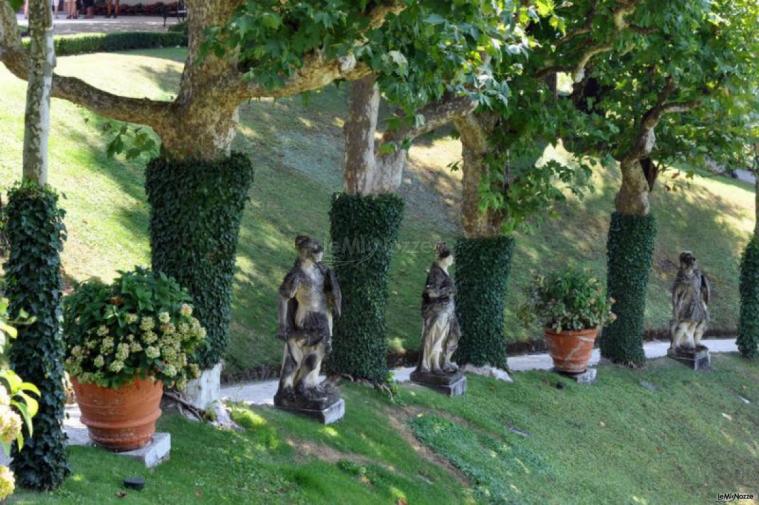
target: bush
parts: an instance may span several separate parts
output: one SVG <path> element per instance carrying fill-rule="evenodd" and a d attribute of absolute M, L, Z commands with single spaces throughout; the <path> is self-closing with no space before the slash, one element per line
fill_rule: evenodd
<path fill-rule="evenodd" d="M 340 193 L 333 197 L 330 214 L 331 226 L 331 236 L 334 258 L 333 267 L 341 287 L 343 298 L 342 316 L 335 321 L 334 330 L 333 351 L 328 360 L 327 369 L 332 372 L 344 374 L 378 383 L 387 382 L 387 350 L 385 312 L 389 269 L 403 216 L 403 200 L 396 195 L 364 196 Z"/>
<path fill-rule="evenodd" d="M 611 217 L 607 247 L 608 272 L 607 277 L 607 292 L 615 301 L 614 309 L 617 319 L 604 328 L 600 341 L 601 354 L 612 361 L 632 366 L 642 365 L 645 361 L 642 340 L 644 332 L 644 318 L 648 277 L 651 268 L 656 232 L 656 224 L 653 216 L 626 215 L 616 212 Z"/>
<path fill-rule="evenodd" d="M 17 339 L 13 343 L 8 354 L 11 368 L 27 381 L 36 384 L 40 390 L 39 409 L 33 421 L 33 437 L 20 449 L 14 446 L 12 466 L 17 481 L 21 486 L 39 490 L 50 490 L 59 486 L 69 472 L 65 451 L 65 435 L 62 430 L 65 403 L 63 359 L 64 347 L 60 326 L 62 282 L 60 274 L 60 255 L 65 237 L 64 212 L 58 208 L 58 198 L 55 193 L 34 183 L 26 182 L 11 189 L 6 209 L 7 217 L 6 232 L 10 246 L 10 255 L 4 266 L 6 274 L 6 295 L 10 301 L 8 312 L 12 319 L 28 314 L 35 322 L 19 327 Z"/>
<path fill-rule="evenodd" d="M 737 346 L 742 356 L 752 359 L 759 357 L 759 238 L 755 235 L 745 249 L 741 262 L 740 279 L 740 310 Z"/>
<path fill-rule="evenodd" d="M 519 309 L 519 317 L 528 328 L 537 319 L 543 320 L 543 327 L 558 332 L 597 328 L 615 317 L 611 310 L 613 301 L 608 298 L 599 280 L 584 271 L 573 269 L 568 269 L 564 271 L 551 273 L 546 276 L 538 275 L 531 286 L 525 290 L 527 301 Z"/>
<path fill-rule="evenodd" d="M 64 299 L 64 333 L 66 340 L 66 370 L 81 383 L 94 383 L 102 387 L 117 388 L 139 378 L 155 377 L 169 387 L 185 388 L 188 379 L 196 378 L 201 374 L 198 365 L 191 362 L 192 354 L 205 338 L 206 331 L 192 314 L 191 297 L 176 281 L 163 274 L 154 274 L 146 269 L 139 268 L 131 272 L 124 272 L 108 286 L 95 278 L 76 286 L 74 292 Z"/>
<path fill-rule="evenodd" d="M 154 159 L 148 164 L 145 185 L 150 207 L 150 235 L 152 270 L 172 277 L 188 290 L 194 302 L 195 314 L 206 329 L 208 346 L 199 352 L 198 362 L 202 368 L 210 368 L 219 362 L 227 342 L 230 318 L 232 285 L 240 225 L 244 208 L 253 179 L 253 170 L 247 156 L 234 152 L 229 158 L 218 161 L 171 161 L 161 158 Z"/>
<path fill-rule="evenodd" d="M 183 46 L 187 46 L 187 34 L 180 32 L 116 32 L 112 33 L 106 33 L 81 34 L 66 36 L 59 36 L 54 38 L 55 52 L 57 56 L 66 56 L 98 52 L 111 52 L 128 50 Z M 29 41 L 25 40 L 24 45 L 28 46 Z"/>
<path fill-rule="evenodd" d="M 496 237 L 469 239 L 463 238 L 458 240 L 455 249 L 455 260 L 456 264 L 455 281 L 457 290 L 456 307 L 462 335 L 454 360 L 462 364 L 470 363 L 477 366 L 489 365 L 507 369 L 506 346 L 504 331 L 504 304 L 514 245 L 512 237 L 500 236 Z"/>

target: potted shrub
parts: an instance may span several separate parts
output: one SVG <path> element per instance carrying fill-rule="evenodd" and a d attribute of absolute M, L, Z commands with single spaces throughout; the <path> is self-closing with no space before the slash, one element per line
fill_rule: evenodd
<path fill-rule="evenodd" d="M 527 300 L 519 310 L 519 317 L 526 325 L 530 325 L 537 319 L 543 323 L 545 341 L 557 371 L 574 374 L 583 373 L 586 369 L 592 354 L 592 350 L 600 327 L 616 318 L 611 309 L 614 300 L 608 297 L 600 281 L 585 271 L 574 269 L 569 269 L 544 276 L 536 276 L 534 282 L 526 290 Z"/>
<path fill-rule="evenodd" d="M 184 389 L 188 379 L 199 377 L 199 366 L 190 361 L 198 346 L 204 343 L 205 330 L 193 315 L 189 295 L 176 281 L 162 274 L 155 274 L 146 269 L 139 268 L 130 272 L 121 272 L 111 285 L 95 279 L 76 285 L 73 293 L 64 299 L 64 333 L 66 341 L 66 365 L 81 412 L 81 420 L 88 428 L 91 439 L 98 444 L 111 450 L 122 451 L 136 449 L 149 443 L 155 431 L 155 424 L 161 413 L 160 404 L 164 386 Z"/>

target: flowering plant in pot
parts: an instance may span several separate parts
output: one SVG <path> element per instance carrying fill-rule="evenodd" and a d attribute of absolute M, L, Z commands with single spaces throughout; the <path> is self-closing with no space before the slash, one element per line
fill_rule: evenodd
<path fill-rule="evenodd" d="M 160 404 L 164 386 L 184 389 L 188 379 L 199 377 L 200 369 L 191 358 L 199 346 L 204 344 L 205 330 L 193 313 L 189 294 L 172 278 L 141 268 L 121 273 L 110 285 L 94 279 L 78 284 L 72 293 L 64 299 L 64 333 L 66 340 L 66 369 L 71 377 L 84 424 L 88 426 L 90 437 L 98 444 L 113 450 L 130 450 L 146 445 L 155 431 L 155 424 L 161 413 Z"/>
<path fill-rule="evenodd" d="M 616 318 L 611 309 L 614 302 L 607 294 L 600 281 L 586 271 L 570 268 L 565 270 L 536 276 L 533 283 L 526 289 L 527 300 L 519 309 L 518 316 L 527 327 L 537 319 L 543 323 L 546 344 L 557 371 L 576 374 L 586 370 L 592 353 L 592 349 L 600 327 Z"/>

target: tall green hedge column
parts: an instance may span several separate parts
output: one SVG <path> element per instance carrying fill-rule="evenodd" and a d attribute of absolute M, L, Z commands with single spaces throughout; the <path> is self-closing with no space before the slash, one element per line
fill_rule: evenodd
<path fill-rule="evenodd" d="M 504 309 L 506 289 L 509 276 L 514 245 L 513 238 L 504 236 L 481 238 L 460 238 L 456 243 L 455 256 L 456 308 L 462 334 L 455 360 L 461 365 L 469 363 L 478 366 L 489 365 L 507 369 L 506 344 L 504 334 Z"/>
<path fill-rule="evenodd" d="M 645 362 L 642 340 L 644 329 L 644 316 L 648 278 L 651 267 L 656 233 L 655 218 L 651 215 L 627 215 L 615 211 L 611 217 L 607 247 L 608 263 L 607 284 L 608 294 L 616 301 L 611 310 L 618 316 L 616 320 L 604 328 L 600 342 L 601 355 L 614 362 L 636 366 Z"/>
<path fill-rule="evenodd" d="M 237 245 L 242 214 L 253 179 L 253 169 L 247 157 L 239 153 L 233 153 L 229 158 L 219 161 L 174 161 L 158 158 L 149 163 L 146 175 L 146 191 L 151 208 L 150 219 L 150 239 L 153 270 L 163 272 L 173 277 L 188 290 L 193 298 L 196 314 L 207 330 L 209 347 L 199 353 L 199 363 L 204 368 L 210 368 L 219 362 L 226 347 L 231 310 L 231 295 Z"/>
<path fill-rule="evenodd" d="M 385 313 L 389 269 L 403 216 L 403 200 L 395 195 L 364 196 L 341 193 L 334 196 L 330 213 L 333 256 L 333 266 L 340 284 L 343 297 L 342 316 L 335 321 L 333 333 L 333 350 L 326 367 L 330 372 L 344 374 L 383 384 L 387 379 L 387 351 Z"/>
<path fill-rule="evenodd" d="M 742 258 L 740 277 L 740 312 L 737 345 L 740 352 L 746 358 L 759 358 L 759 238 L 755 235 L 747 246 Z"/>
<path fill-rule="evenodd" d="M 69 472 L 65 451 L 65 436 L 62 429 L 65 400 L 63 381 L 64 342 L 60 327 L 62 284 L 60 273 L 60 255 L 65 237 L 65 228 L 63 222 L 64 211 L 57 207 L 58 196 L 48 188 L 43 189 L 35 182 L 26 182 L 9 191 L 6 234 L 10 245 L 10 256 L 5 264 L 6 294 L 10 301 L 9 316 L 16 319 L 22 310 L 35 318 L 33 324 L 18 326 L 18 337 L 12 343 L 9 354 L 10 365 L 23 380 L 34 383 L 40 389 L 39 410 L 33 421 L 33 437 L 27 437 L 21 451 L 14 445 L 12 466 L 18 485 L 39 490 L 52 490 L 59 486 Z"/>

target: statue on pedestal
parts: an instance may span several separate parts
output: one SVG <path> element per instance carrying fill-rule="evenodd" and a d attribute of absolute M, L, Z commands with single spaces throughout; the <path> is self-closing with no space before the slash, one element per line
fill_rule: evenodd
<path fill-rule="evenodd" d="M 313 417 L 327 424 L 338 420 L 344 415 L 344 403 L 336 389 L 327 383 L 320 383 L 320 373 L 322 362 L 331 349 L 333 315 L 339 317 L 342 303 L 340 288 L 334 272 L 322 263 L 323 247 L 317 240 L 302 235 L 295 238 L 295 245 L 299 256 L 292 268 L 285 277 L 279 289 L 278 337 L 285 341 L 283 361 L 280 376 L 279 387 L 274 399 L 275 406 Z"/>
<path fill-rule="evenodd" d="M 668 352 L 669 356 L 687 364 L 692 365 L 694 369 L 708 368 L 709 364 L 708 349 L 701 344 L 701 339 L 707 328 L 709 320 L 709 313 L 708 306 L 711 294 L 709 282 L 707 278 L 698 267 L 696 259 L 692 252 L 685 251 L 680 254 L 679 260 L 680 266 L 672 290 L 673 318 L 671 324 L 671 346 Z"/>
<path fill-rule="evenodd" d="M 412 381 L 435 389 L 451 396 L 463 394 L 466 388 L 466 379 L 452 359 L 454 353 L 458 346 L 460 331 L 455 308 L 455 285 L 448 271 L 454 259 L 450 250 L 443 242 L 436 245 L 437 258 L 430 268 L 422 295 L 422 303 L 421 312 L 423 320 L 422 339 L 422 348 L 417 368 L 411 375 Z"/>

